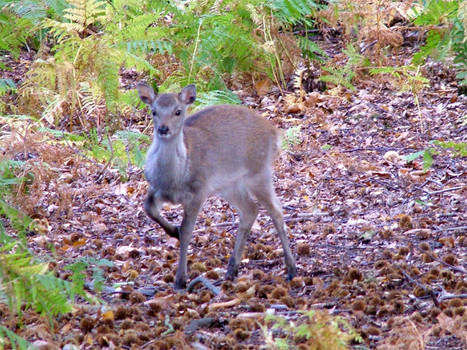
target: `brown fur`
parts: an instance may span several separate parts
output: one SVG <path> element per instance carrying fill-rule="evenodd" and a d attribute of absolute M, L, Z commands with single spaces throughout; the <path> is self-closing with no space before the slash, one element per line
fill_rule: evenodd
<path fill-rule="evenodd" d="M 157 96 L 151 88 L 140 84 L 138 88 L 141 99 L 151 107 L 154 117 L 154 139 L 147 153 L 145 175 L 150 185 L 150 189 L 145 202 L 145 210 L 150 217 L 161 225 L 169 235 L 180 239 L 180 259 L 176 275 L 175 288 L 185 288 L 187 276 L 187 251 L 198 212 L 206 198 L 213 194 L 219 194 L 238 210 L 240 218 L 239 228 L 233 254 L 230 259 L 227 274 L 227 279 L 233 279 L 237 273 L 247 236 L 256 218 L 258 211 L 256 200 L 268 210 L 282 243 L 287 269 L 288 279 L 292 279 L 296 272 L 295 262 L 290 250 L 281 208 L 272 185 L 272 162 L 278 151 L 279 131 L 268 121 L 260 117 L 245 107 L 226 105 L 209 107 L 187 118 L 186 115 L 187 105 L 194 101 L 196 94 L 194 85 L 187 86 L 178 94 L 165 94 Z M 182 205 L 184 209 L 184 217 L 180 227 L 176 227 L 165 220 L 159 212 L 163 201 Z"/>

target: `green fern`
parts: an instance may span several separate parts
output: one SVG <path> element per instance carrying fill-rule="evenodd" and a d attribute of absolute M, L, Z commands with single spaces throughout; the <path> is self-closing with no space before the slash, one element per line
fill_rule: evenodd
<path fill-rule="evenodd" d="M 222 90 L 212 90 L 207 92 L 199 94 L 195 102 L 195 110 L 199 110 L 207 106 L 223 104 L 241 104 L 241 100 L 239 98 L 236 94 L 229 90 L 226 91 Z"/>
<path fill-rule="evenodd" d="M 417 17 L 414 21 L 414 24 L 419 26 L 428 25 L 433 25 L 444 24 L 450 21 L 456 17 L 459 4 L 458 1 L 431 0 L 430 0 L 426 2 L 426 4 L 422 12 L 418 14 L 415 8 L 414 9 L 415 13 Z"/>
<path fill-rule="evenodd" d="M 126 47 L 127 51 L 131 53 L 158 53 L 163 54 L 167 53 L 170 56 L 173 52 L 173 44 L 167 41 L 163 40 L 133 40 L 131 41 L 123 42 L 120 44 L 122 47 Z"/>
<path fill-rule="evenodd" d="M 90 26 L 101 23 L 105 23 L 107 20 L 105 13 L 105 9 L 106 3 L 99 0 L 66 0 L 70 6 L 64 10 L 63 18 L 69 21 L 68 22 L 51 19 L 45 19 L 43 25 L 45 28 L 49 28 L 51 33 L 60 41 L 66 39 L 70 36 L 80 35 L 84 35 Z"/>
<path fill-rule="evenodd" d="M 11 92 L 15 92 L 16 90 L 16 84 L 10 79 L 0 79 L 0 96 L 4 95 L 6 93 Z"/>
<path fill-rule="evenodd" d="M 21 47 L 25 44 L 32 26 L 31 22 L 29 20 L 22 18 L 16 18 L 15 16 L 6 14 L 4 13 L 0 13 L 0 50 L 7 51 L 11 52 L 16 60 L 19 56 Z"/>
<path fill-rule="evenodd" d="M 320 80 L 332 83 L 336 85 L 341 85 L 355 92 L 356 88 L 352 85 L 352 81 L 356 74 L 356 68 L 364 66 L 369 66 L 370 64 L 369 59 L 361 55 L 360 55 L 352 44 L 350 44 L 342 51 L 348 56 L 348 60 L 345 66 L 339 68 L 335 67 L 327 66 L 329 67 L 323 67 L 323 70 L 328 71 L 329 75 L 320 76 Z"/>
<path fill-rule="evenodd" d="M 15 172 L 26 164 L 22 161 L 6 160 L 0 160 L 0 215 L 4 215 L 9 221 L 12 227 L 17 231 L 22 234 L 28 229 L 32 219 L 18 210 L 8 202 L 8 198 L 13 195 L 14 187 L 23 184 L 23 182 L 30 180 L 30 175 L 27 177 L 18 177 Z"/>
<path fill-rule="evenodd" d="M 310 0 L 274 0 L 269 3 L 274 12 L 274 15 L 283 23 L 294 25 L 300 23 L 305 24 L 309 26 L 313 24 L 310 18 L 319 10 L 324 8 L 327 6 L 322 4 L 318 1 Z"/>
<path fill-rule="evenodd" d="M 426 43 L 413 57 L 412 62 L 417 65 L 422 64 L 430 55 L 433 59 L 442 60 L 452 51 L 456 52 L 458 62 L 465 62 L 467 57 L 467 45 L 465 41 L 463 18 L 466 6 L 460 7 L 461 2 L 455 1 L 432 0 L 427 2 L 423 10 L 419 12 L 414 8 L 415 17 L 414 24 L 418 26 L 436 26 L 439 28 L 430 29 L 427 35 Z"/>
<path fill-rule="evenodd" d="M 35 25 L 39 25 L 42 20 L 47 17 L 59 17 L 63 15 L 63 11 L 66 7 L 66 0 L 0 0 L 0 8 L 10 11 L 20 18 L 28 19 Z"/>
<path fill-rule="evenodd" d="M 63 10 L 65 1 L 61 0 L 0 0 L 0 50 L 10 51 L 14 57 L 18 59 L 21 48 L 29 43 L 31 44 L 32 39 L 39 39 L 42 33 L 38 29 L 40 22 L 47 17 L 60 16 Z"/>
<path fill-rule="evenodd" d="M 16 349 L 17 347 L 21 350 L 27 350 L 31 349 L 31 344 L 26 340 L 7 328 L 3 326 L 0 326 L 0 349 L 6 348 L 5 347 L 5 345 L 9 343 L 13 349 Z"/>
<path fill-rule="evenodd" d="M 320 62 L 324 62 L 324 60 L 328 57 L 326 53 L 314 42 L 308 38 L 306 37 L 299 37 L 298 40 L 298 44 L 301 50 L 302 50 L 303 56 L 310 60 L 315 60 Z"/>
<path fill-rule="evenodd" d="M 31 308 L 40 313 L 51 317 L 60 314 L 66 313 L 71 311 L 71 305 L 68 300 L 73 299 L 76 294 L 84 296 L 85 294 L 84 290 L 75 288 L 71 283 L 55 277 L 48 269 L 48 264 L 37 262 L 27 249 L 25 249 L 22 243 L 7 236 L 4 232 L 0 232 L 0 278 L 3 296 L 7 299 L 10 309 L 16 314 L 21 315 L 23 308 Z"/>

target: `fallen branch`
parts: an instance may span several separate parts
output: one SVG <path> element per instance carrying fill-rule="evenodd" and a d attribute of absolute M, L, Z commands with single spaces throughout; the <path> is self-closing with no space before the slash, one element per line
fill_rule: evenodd
<path fill-rule="evenodd" d="M 431 297 L 436 307 L 439 307 L 439 302 L 436 294 L 432 289 L 425 286 L 413 278 L 399 266 L 398 267 L 398 268 L 403 275 L 412 283 L 416 285 L 420 288 L 427 294 Z"/>
<path fill-rule="evenodd" d="M 211 291 L 214 295 L 215 296 L 219 295 L 221 292 L 221 290 L 212 284 L 209 280 L 202 276 L 198 276 L 189 283 L 187 287 L 187 292 L 191 292 L 198 283 L 201 283 Z"/>
<path fill-rule="evenodd" d="M 448 293 L 444 291 L 443 292 L 439 297 L 440 302 L 441 301 L 446 300 L 459 298 L 462 299 L 467 299 L 467 294 L 458 294 Z"/>
<path fill-rule="evenodd" d="M 459 190 L 463 189 L 463 186 L 457 186 L 453 187 L 440 190 L 434 191 L 422 190 L 429 195 L 441 194 L 442 193 L 446 192 Z"/>
<path fill-rule="evenodd" d="M 463 230 L 467 230 L 467 226 L 457 226 L 459 227 L 443 228 L 436 228 L 437 231 L 450 231 Z"/>

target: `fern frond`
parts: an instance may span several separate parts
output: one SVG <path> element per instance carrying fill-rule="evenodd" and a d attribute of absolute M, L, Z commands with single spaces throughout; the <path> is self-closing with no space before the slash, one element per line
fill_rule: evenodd
<path fill-rule="evenodd" d="M 170 55 L 173 53 L 173 45 L 171 42 L 164 40 L 132 40 L 134 41 L 121 42 L 120 45 L 122 47 L 126 47 L 127 51 L 133 53 L 155 53 L 164 54 L 166 53 Z"/>
<path fill-rule="evenodd" d="M 282 23 L 294 25 L 300 23 L 312 24 L 309 18 L 318 10 L 324 8 L 325 6 L 316 1 L 312 0 L 273 0 L 270 2 L 270 6 L 273 10 L 275 15 Z"/>
<path fill-rule="evenodd" d="M 324 62 L 324 59 L 328 57 L 326 53 L 314 42 L 306 37 L 299 37 L 298 40 L 298 45 L 300 48 L 302 52 L 303 56 L 310 60 L 316 60 L 320 62 Z"/>
<path fill-rule="evenodd" d="M 46 19 L 43 24 L 43 28 L 49 28 L 52 34 L 61 40 L 68 35 L 72 36 L 79 35 L 85 32 L 89 26 L 98 23 L 104 23 L 107 21 L 106 12 L 106 3 L 99 0 L 68 0 L 70 7 L 65 9 L 63 17 L 69 20 L 69 22 L 59 21 L 51 19 Z"/>
<path fill-rule="evenodd" d="M 65 313 L 71 311 L 71 304 L 67 301 L 75 296 L 75 291 L 71 283 L 58 278 L 48 271 L 48 264 L 37 262 L 27 249 L 24 248 L 20 241 L 15 240 L 8 236 L 4 232 L 0 232 L 0 279 L 3 293 L 7 298 L 11 309 L 20 314 L 23 307 L 27 308 L 31 307 L 38 312 L 52 316 Z M 84 290 L 80 290 L 80 294 L 84 294 Z"/>
<path fill-rule="evenodd" d="M 2 79 L 4 78 L 0 79 L 0 97 L 8 92 L 15 92 L 16 90 L 16 84 L 10 79 Z"/>
<path fill-rule="evenodd" d="M 15 333 L 9 329 L 3 326 L 0 326 L 0 345 L 2 345 L 6 342 L 5 340 L 7 337 L 9 341 L 12 348 L 16 349 L 17 346 L 20 350 L 27 350 L 31 348 L 31 344 L 26 340 Z"/>
<path fill-rule="evenodd" d="M 29 20 L 35 25 L 39 25 L 40 21 L 48 16 L 52 16 L 56 15 L 61 16 L 66 5 L 66 0 L 40 0 L 42 1 L 34 0 L 8 0 L 4 1 L 0 1 L 0 6 L 3 10 L 7 10 L 12 12 L 21 18 Z"/>
<path fill-rule="evenodd" d="M 0 50 L 8 51 L 12 53 L 15 58 L 19 58 L 20 48 L 25 44 L 31 30 L 33 26 L 29 19 L 22 18 L 18 18 L 14 15 L 9 15 L 5 13 L 0 13 Z"/>
<path fill-rule="evenodd" d="M 226 91 L 222 90 L 212 90 L 204 93 L 202 93 L 198 96 L 195 103 L 195 109 L 198 110 L 208 106 L 222 104 L 241 104 L 241 100 L 239 98 L 236 94 L 229 90 Z"/>

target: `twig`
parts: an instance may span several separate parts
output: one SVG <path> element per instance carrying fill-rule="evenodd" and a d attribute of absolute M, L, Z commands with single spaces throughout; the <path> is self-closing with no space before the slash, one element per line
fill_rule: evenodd
<path fill-rule="evenodd" d="M 416 285 L 420 288 L 431 297 L 436 307 L 439 307 L 439 302 L 436 296 L 436 293 L 430 288 L 426 287 L 416 280 L 414 279 L 406 272 L 399 266 L 398 267 L 399 269 L 404 276 L 411 282 Z"/>
<path fill-rule="evenodd" d="M 318 29 L 308 29 L 306 30 L 298 30 L 293 32 L 294 35 L 300 34 L 313 33 L 318 33 L 321 31 Z"/>
<path fill-rule="evenodd" d="M 437 231 L 450 231 L 463 230 L 467 230 L 467 226 L 457 226 L 459 227 L 443 228 L 436 228 Z"/>
<path fill-rule="evenodd" d="M 99 182 L 104 173 L 107 169 L 112 161 L 114 157 L 114 152 L 113 145 L 110 138 L 109 133 L 107 133 L 107 137 L 109 142 L 109 146 L 110 148 L 111 154 L 108 161 L 106 163 L 102 170 L 99 172 L 96 178 L 96 182 Z"/>
<path fill-rule="evenodd" d="M 466 270 L 462 267 L 460 267 L 449 264 L 442 260 L 434 256 L 434 255 L 427 251 L 425 251 L 416 246 L 414 247 L 424 254 L 426 254 L 432 259 L 451 269 L 464 274 L 467 274 L 467 270 Z"/>
<path fill-rule="evenodd" d="M 455 294 L 443 292 L 443 294 L 439 296 L 439 300 L 441 301 L 451 299 L 457 299 L 455 298 L 465 299 L 467 298 L 467 294 Z"/>
<path fill-rule="evenodd" d="M 193 232 L 197 233 L 198 232 L 204 232 L 209 227 L 216 228 L 223 227 L 227 227 L 232 226 L 236 224 L 236 221 L 228 221 L 230 222 L 226 222 L 215 224 L 214 224 L 207 226 L 207 225 L 202 228 L 194 230 Z"/>
<path fill-rule="evenodd" d="M 325 216 L 329 214 L 327 213 L 300 213 L 296 214 L 290 214 L 284 215 L 284 221 L 287 222 L 298 222 L 305 221 L 309 218 L 319 216 Z M 209 227 L 215 228 L 224 227 L 234 226 L 238 222 L 236 221 L 229 221 L 227 222 L 213 224 L 206 226 L 203 227 L 193 231 L 193 232 L 197 233 L 198 232 L 203 232 Z M 268 226 L 272 225 L 272 222 L 267 222 L 264 226 Z M 297 217 L 291 217 L 293 216 L 299 216 Z"/>
<path fill-rule="evenodd" d="M 343 150 L 342 153 L 348 153 L 362 151 L 375 151 L 379 152 L 391 150 L 395 150 L 397 149 L 382 147 L 371 147 L 369 148 L 356 148 L 348 150 Z"/>
<path fill-rule="evenodd" d="M 191 61 L 189 74 L 188 81 L 191 82 L 191 78 L 194 64 L 196 54 L 197 54 L 198 47 L 200 36 L 200 32 L 203 21 L 203 19 L 200 19 L 199 22 L 196 39 Z"/>
<path fill-rule="evenodd" d="M 218 296 L 221 292 L 221 290 L 215 286 L 208 280 L 204 277 L 202 276 L 198 276 L 189 283 L 187 287 L 187 292 L 191 292 L 198 283 L 202 283 L 205 286 L 216 296 Z"/>
<path fill-rule="evenodd" d="M 460 190 L 464 187 L 462 186 L 455 186 L 457 187 L 453 187 L 444 189 L 431 192 L 432 191 L 424 190 L 425 194 L 426 193 L 429 195 L 433 195 L 442 193 L 452 191 Z"/>

